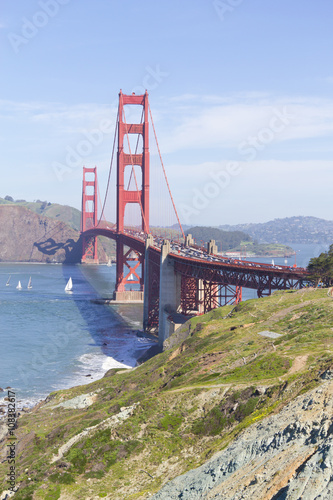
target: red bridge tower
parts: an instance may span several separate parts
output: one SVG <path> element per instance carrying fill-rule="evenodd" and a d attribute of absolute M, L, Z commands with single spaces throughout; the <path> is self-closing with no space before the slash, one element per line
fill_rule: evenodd
<path fill-rule="evenodd" d="M 97 176 L 96 167 L 92 168 L 83 167 L 83 177 L 82 200 L 81 232 L 85 231 L 97 226 Z M 82 256 L 81 263 L 98 263 L 97 246 L 97 236 L 82 236 Z M 93 178 L 87 181 L 86 174 L 90 177 L 93 173 Z"/>
<path fill-rule="evenodd" d="M 148 95 L 147 91 L 144 95 L 126 95 L 119 91 L 118 137 L 117 174 L 117 232 L 120 233 L 124 232 L 124 228 L 125 208 L 128 203 L 140 205 L 141 221 L 141 230 L 147 234 L 149 231 L 149 133 L 148 110 Z M 131 248 L 124 253 L 124 245 L 122 241 L 117 240 L 117 273 L 115 295 L 115 300 L 120 300 L 128 295 L 129 290 L 126 286 L 140 285 L 140 292 L 131 291 L 131 295 L 132 300 L 136 298 L 142 300 L 143 298 L 144 255 L 138 253 L 135 249 Z M 142 115 L 143 119 L 142 123 L 127 124 L 124 109 L 124 105 L 140 105 L 144 108 Z M 130 134 L 141 135 L 143 140 L 143 145 L 142 152 L 138 154 L 132 154 L 129 136 Z M 125 189 L 124 180 L 124 174 L 127 166 L 132 166 L 131 174 L 134 178 L 136 186 L 136 190 L 131 190 Z M 138 186 L 134 168 L 136 166 L 140 166 L 142 175 L 142 186 Z M 129 153 L 125 153 L 124 148 L 124 140 L 128 145 Z M 141 277 L 138 273 L 138 269 L 141 264 Z M 126 270 L 124 274 L 124 267 Z"/>

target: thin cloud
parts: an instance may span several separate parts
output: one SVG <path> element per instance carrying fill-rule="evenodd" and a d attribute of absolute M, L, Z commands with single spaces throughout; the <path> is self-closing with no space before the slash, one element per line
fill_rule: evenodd
<path fill-rule="evenodd" d="M 210 103 L 207 95 L 201 102 L 175 104 L 173 108 L 164 109 L 164 121 L 173 125 L 164 131 L 164 147 L 167 152 L 175 152 L 186 149 L 235 148 L 249 137 L 257 135 L 262 129 L 269 128 L 272 118 L 276 115 L 286 115 L 286 126 L 281 128 L 281 132 L 274 134 L 274 142 L 281 142 L 293 140 L 327 137 L 333 133 L 333 100 L 301 97 L 269 98 L 263 94 L 252 95 L 243 93 L 243 100 L 237 99 L 221 104 L 212 96 Z"/>

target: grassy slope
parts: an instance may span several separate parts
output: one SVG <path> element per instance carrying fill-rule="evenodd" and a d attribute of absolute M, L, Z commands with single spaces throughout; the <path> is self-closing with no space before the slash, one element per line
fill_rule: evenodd
<path fill-rule="evenodd" d="M 153 358 L 136 369 L 118 375 L 116 369 L 112 375 L 88 385 L 53 393 L 49 404 L 99 389 L 96 402 L 86 410 L 50 409 L 47 405 L 19 419 L 18 435 L 32 434 L 18 459 L 21 489 L 14 499 L 58 499 L 61 491 L 68 498 L 88 498 L 93 495 L 115 499 L 144 499 L 151 492 L 157 491 L 168 480 L 204 462 L 214 453 L 227 445 L 239 431 L 272 412 L 276 412 L 291 399 L 319 383 L 321 373 L 332 365 L 332 341 L 333 299 L 327 296 L 327 290 L 302 290 L 298 292 L 279 292 L 265 299 L 247 301 L 233 309 L 229 306 L 192 319 L 182 327 L 190 331 L 190 336 L 180 345 Z M 71 448 L 63 460 L 50 466 L 50 458 L 70 437 L 118 412 L 121 407 L 130 405 L 139 402 L 133 416 L 112 431 L 99 431 L 92 439 L 85 438 Z M 257 335 L 262 330 L 271 330 L 284 335 L 275 340 Z M 0 464 L 0 477 L 5 477 L 7 464 Z M 223 320 L 226 314 L 232 311 L 231 316 Z"/>

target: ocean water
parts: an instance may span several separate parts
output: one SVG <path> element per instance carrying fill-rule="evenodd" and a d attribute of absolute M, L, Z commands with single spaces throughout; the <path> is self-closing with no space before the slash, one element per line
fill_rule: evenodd
<path fill-rule="evenodd" d="M 5 389 L 9 386 L 15 390 L 17 399 L 24 405 L 31 406 L 54 390 L 71 387 L 101 378 L 108 369 L 115 367 L 134 367 L 138 357 L 154 343 L 150 338 L 136 336 L 136 331 L 141 328 L 142 306 L 136 305 L 108 306 L 92 303 L 91 299 L 112 296 L 115 280 L 115 266 L 68 266 L 41 264 L 0 264 L 0 388 Z M 64 288 L 71 275 L 73 282 L 73 293 L 65 293 Z M 30 275 L 32 279 L 32 289 L 26 289 Z M 8 392 L 0 392 L 0 405 Z M 22 290 L 15 289 L 20 279 L 22 286 Z M 10 286 L 5 285 L 11 275 Z"/>

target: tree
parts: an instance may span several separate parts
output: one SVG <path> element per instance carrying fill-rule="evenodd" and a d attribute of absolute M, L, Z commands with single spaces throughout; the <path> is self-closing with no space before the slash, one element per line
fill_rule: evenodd
<path fill-rule="evenodd" d="M 319 255 L 319 257 L 310 259 L 308 266 L 308 270 L 317 284 L 321 281 L 324 285 L 328 287 L 333 285 L 333 243 L 327 252 L 324 252 Z"/>
<path fill-rule="evenodd" d="M 4 200 L 5 198 L 5 200 L 10 202 L 14 202 L 14 199 L 10 196 L 6 195 L 8 196 L 5 196 Z"/>

